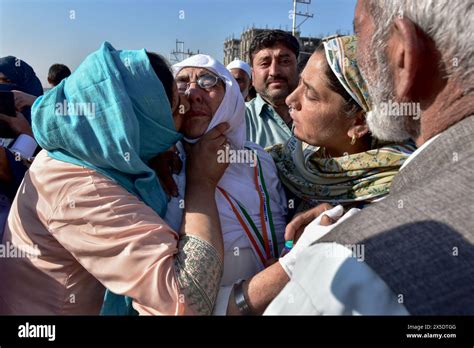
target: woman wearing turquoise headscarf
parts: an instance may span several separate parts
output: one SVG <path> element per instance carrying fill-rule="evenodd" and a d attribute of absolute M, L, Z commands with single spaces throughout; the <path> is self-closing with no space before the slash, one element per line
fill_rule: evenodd
<path fill-rule="evenodd" d="M 226 145 L 226 139 L 222 134 L 228 126 L 220 124 L 189 150 L 189 178 L 187 183 L 185 215 L 180 231 L 173 231 L 160 217 L 166 213 L 167 199 L 154 172 L 148 165 L 149 161 L 181 138 L 175 127 L 172 115 L 178 115 L 180 100 L 170 72 L 159 57 L 144 50 L 118 51 L 105 42 L 100 49 L 88 56 L 72 75 L 35 102 L 32 109 L 33 131 L 38 142 L 44 150 L 38 154 L 18 191 L 7 223 L 3 242 L 25 253 L 27 257 L 4 259 L 0 265 L 0 314 L 100 314 L 105 288 L 115 293 L 133 298 L 133 308 L 140 314 L 210 314 L 213 308 L 222 273 L 223 246 L 217 210 L 214 199 L 216 185 L 227 165 L 217 163 L 217 150 Z"/>

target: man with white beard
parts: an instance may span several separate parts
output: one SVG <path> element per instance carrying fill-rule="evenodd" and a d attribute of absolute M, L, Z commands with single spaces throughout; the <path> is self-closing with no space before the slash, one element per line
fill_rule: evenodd
<path fill-rule="evenodd" d="M 358 0 L 354 23 L 359 42 L 358 62 L 368 83 L 374 111 L 367 116 L 367 122 L 372 133 L 376 138 L 388 140 L 414 139 L 419 147 L 404 164 L 392 183 L 390 195 L 383 200 L 366 208 L 332 227 L 316 221 L 307 227 L 301 238 L 308 247 L 300 247 L 295 259 L 291 280 L 269 306 L 264 314 L 316 314 L 349 315 L 353 314 L 406 315 L 474 315 L 474 186 L 471 179 L 474 166 L 474 109 L 473 76 L 474 8 L 471 1 L 425 0 Z M 387 112 L 389 103 L 416 103 L 416 114 L 410 115 Z M 364 245 L 363 259 L 352 256 L 349 246 Z M 309 241 L 306 234 L 319 237 Z M 332 221 L 336 220 L 340 213 L 331 215 Z"/>

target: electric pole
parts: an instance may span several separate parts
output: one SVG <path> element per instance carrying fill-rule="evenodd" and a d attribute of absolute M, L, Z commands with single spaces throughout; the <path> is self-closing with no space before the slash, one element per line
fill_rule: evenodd
<path fill-rule="evenodd" d="M 309 18 L 313 18 L 313 14 L 308 12 L 308 7 L 311 3 L 311 0 L 293 0 L 293 10 L 292 35 L 296 37 L 296 32 L 299 27 Z M 307 10 L 305 13 L 301 12 L 297 12 L 297 3 L 302 4 L 306 4 L 307 6 Z M 301 23 L 297 25 L 297 22 L 296 17 L 298 16 L 305 17 L 305 18 Z"/>

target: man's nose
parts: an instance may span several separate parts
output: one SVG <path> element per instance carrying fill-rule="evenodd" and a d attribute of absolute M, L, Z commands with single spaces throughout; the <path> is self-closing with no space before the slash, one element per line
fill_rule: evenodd
<path fill-rule="evenodd" d="M 269 75 L 273 76 L 277 76 L 281 75 L 281 68 L 277 61 L 275 60 L 274 59 L 270 65 L 269 70 Z"/>

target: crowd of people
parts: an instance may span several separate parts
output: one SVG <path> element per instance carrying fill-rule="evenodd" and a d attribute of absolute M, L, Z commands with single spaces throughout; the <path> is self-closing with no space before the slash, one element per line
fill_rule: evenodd
<path fill-rule="evenodd" d="M 66 65 L 54 64 L 47 75 L 52 88 L 45 93 L 31 65 L 13 56 L 0 58 L 0 93 L 10 92 L 15 108 L 14 115 L 0 114 L 0 240 L 0 314 L 22 315 L 257 315 L 306 314 L 373 315 L 474 314 L 474 188 L 472 184 L 474 149 L 473 39 L 472 11 L 470 1 L 359 0 L 355 12 L 354 35 L 335 35 L 322 39 L 301 72 L 298 68 L 299 41 L 282 30 L 265 30 L 251 41 L 248 63 L 237 59 L 225 66 L 209 55 L 197 54 L 171 66 L 160 54 L 143 50 L 117 50 L 107 41 L 71 72 Z"/>

